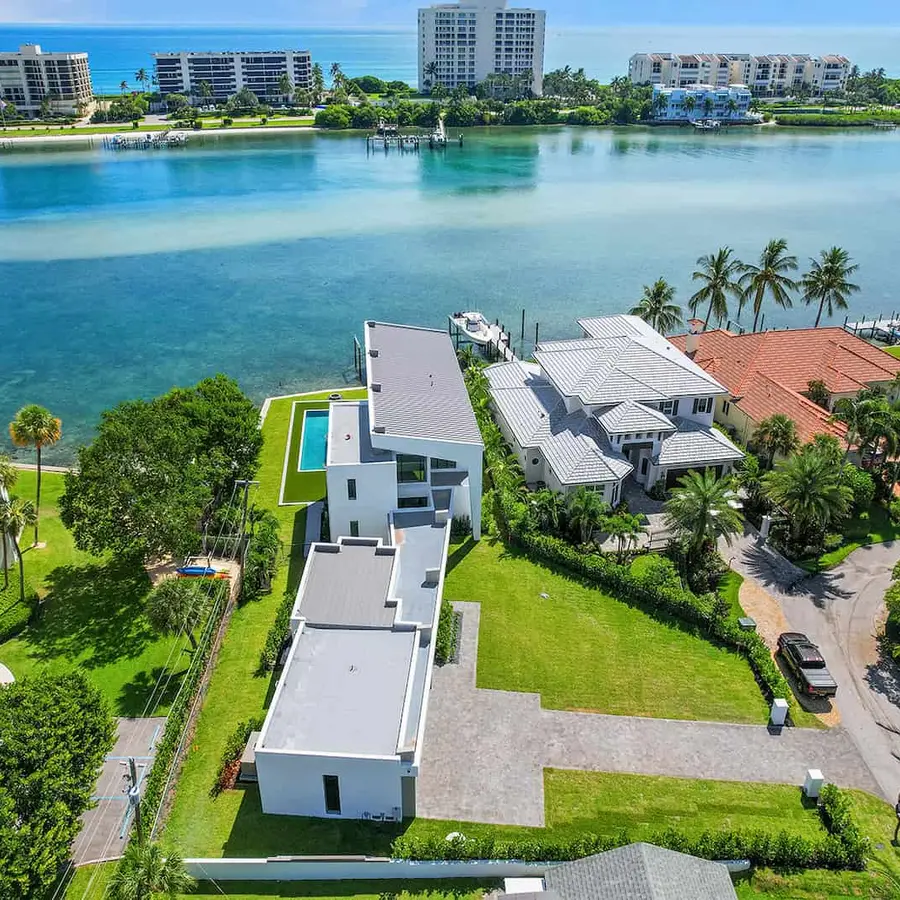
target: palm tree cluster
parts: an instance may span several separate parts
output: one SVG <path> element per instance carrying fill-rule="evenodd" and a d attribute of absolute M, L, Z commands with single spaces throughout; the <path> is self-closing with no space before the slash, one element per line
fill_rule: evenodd
<path fill-rule="evenodd" d="M 847 455 L 855 446 L 863 466 L 872 472 L 883 493 L 891 497 L 900 473 L 896 459 L 900 452 L 900 401 L 893 401 L 881 391 L 873 389 L 861 391 L 856 397 L 839 399 L 835 404 L 831 421 L 842 424 L 845 429 L 845 440 Z"/>
<path fill-rule="evenodd" d="M 831 318 L 836 311 L 847 309 L 849 298 L 861 289 L 849 279 L 859 269 L 845 250 L 837 246 L 821 251 L 819 259 L 809 259 L 809 270 L 797 280 L 791 275 L 799 269 L 798 258 L 788 253 L 787 240 L 780 238 L 768 242 L 756 263 L 744 263 L 734 256 L 732 248 L 726 246 L 699 258 L 691 279 L 701 285 L 687 302 L 692 317 L 705 310 L 704 329 L 714 322 L 718 326 L 727 321 L 732 311 L 738 316 L 746 306 L 753 312 L 753 332 L 759 326 L 767 298 L 782 308 L 792 308 L 794 294 L 799 292 L 803 303 L 818 307 L 814 327 L 819 327 L 824 313 Z M 673 331 L 682 324 L 682 310 L 675 302 L 675 289 L 661 277 L 653 285 L 644 287 L 644 297 L 630 312 L 642 318 L 663 334 Z"/>

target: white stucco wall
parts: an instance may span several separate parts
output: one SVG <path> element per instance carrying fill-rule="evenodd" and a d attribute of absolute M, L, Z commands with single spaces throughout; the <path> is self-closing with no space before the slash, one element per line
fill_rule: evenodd
<path fill-rule="evenodd" d="M 326 476 L 330 539 L 335 542 L 339 536 L 350 536 L 350 521 L 359 521 L 359 536 L 380 537 L 387 542 L 389 538 L 387 513 L 397 506 L 396 462 L 392 459 L 385 462 L 345 465 L 331 465 L 326 468 Z M 349 500 L 347 481 L 353 477 L 356 481 L 356 500 Z"/>

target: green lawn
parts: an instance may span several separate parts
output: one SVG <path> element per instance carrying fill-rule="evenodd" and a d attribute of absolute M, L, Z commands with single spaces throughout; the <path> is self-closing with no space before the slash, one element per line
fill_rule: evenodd
<path fill-rule="evenodd" d="M 723 576 L 718 585 L 718 594 L 729 602 L 731 614 L 736 617 L 743 617 L 745 614 L 739 600 L 740 588 L 744 580 L 743 576 L 739 573 L 733 570 L 728 570 Z"/>
<path fill-rule="evenodd" d="M 446 598 L 481 602 L 478 666 L 478 687 L 541 693 L 544 707 L 630 715 L 761 724 L 767 721 L 768 710 L 747 661 L 737 653 L 711 643 L 695 629 L 673 618 L 653 617 L 561 571 L 530 560 L 498 542 L 482 541 L 454 546 L 445 587 Z"/>
<path fill-rule="evenodd" d="M 265 439 L 258 478 L 260 485 L 252 501 L 273 511 L 279 519 L 284 551 L 270 594 L 235 609 L 206 694 L 196 731 L 179 779 L 173 808 L 164 835 L 187 855 L 222 855 L 229 843 L 253 837 L 244 833 L 245 823 L 251 822 L 254 800 L 242 790 L 230 791 L 213 800 L 208 793 L 216 778 L 225 741 L 240 721 L 265 712 L 275 683 L 271 675 L 258 675 L 259 656 L 277 609 L 288 586 L 295 591 L 302 571 L 306 515 L 304 506 L 278 506 L 286 443 L 294 398 L 272 401 L 263 429 Z M 363 390 L 341 391 L 346 398 L 366 396 Z M 289 820 L 284 817 L 268 817 L 277 820 L 274 826 L 284 828 Z M 325 399 L 330 392 L 313 395 Z M 341 852 L 334 844 L 329 852 Z M 257 807 L 259 795 L 252 791 Z"/>
<path fill-rule="evenodd" d="M 818 558 L 799 561 L 797 565 L 810 572 L 824 571 L 833 568 L 839 564 L 852 552 L 862 546 L 897 540 L 900 536 L 900 526 L 892 520 L 886 508 L 878 503 L 873 503 L 869 510 L 853 517 L 841 527 L 841 532 L 844 536 L 845 542 L 837 549 L 824 554 Z"/>
<path fill-rule="evenodd" d="M 282 503 L 309 503 L 326 498 L 326 474 L 324 470 L 303 471 L 299 470 L 299 461 L 305 411 L 327 409 L 330 403 L 325 400 L 296 402 L 293 406 L 292 418 L 293 424 L 290 430 L 290 443 L 285 468 L 284 487 Z"/>
<path fill-rule="evenodd" d="M 142 614 L 143 601 L 151 585 L 143 567 L 109 557 L 97 558 L 76 549 L 72 537 L 58 518 L 57 503 L 63 489 L 63 475 L 56 473 L 43 473 L 40 536 L 46 547 L 23 551 L 26 576 L 45 600 L 39 619 L 18 636 L 0 645 L 0 659 L 18 678 L 42 671 L 61 672 L 80 667 L 109 700 L 116 715 L 142 715 L 159 677 L 167 665 L 177 640 L 157 637 Z M 177 649 L 169 662 L 173 673 L 161 702 L 148 712 L 164 715 L 178 688 L 190 658 Z M 36 475 L 33 471 L 22 471 L 12 494 L 34 500 Z M 31 533 L 23 534 L 23 544 L 30 543 Z"/>

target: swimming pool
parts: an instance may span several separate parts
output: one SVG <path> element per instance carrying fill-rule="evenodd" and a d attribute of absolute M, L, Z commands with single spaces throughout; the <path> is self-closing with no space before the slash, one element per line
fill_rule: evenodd
<path fill-rule="evenodd" d="M 329 426 L 329 412 L 326 408 L 322 410 L 307 410 L 304 414 L 298 469 L 302 471 L 313 470 L 320 470 L 325 469 L 327 442 L 327 437 Z"/>

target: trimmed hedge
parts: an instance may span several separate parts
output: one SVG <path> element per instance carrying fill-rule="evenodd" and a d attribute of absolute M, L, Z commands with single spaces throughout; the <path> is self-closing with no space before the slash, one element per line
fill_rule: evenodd
<path fill-rule="evenodd" d="M 861 870 L 865 868 L 868 839 L 862 838 L 850 812 L 850 799 L 832 784 L 823 789 L 819 810 L 828 834 L 816 841 L 782 831 L 772 834 L 762 831 L 723 830 L 688 836 L 672 828 L 655 833 L 646 839 L 652 844 L 707 859 L 749 859 L 754 865 L 778 868 L 816 868 Z M 392 844 L 392 855 L 396 858 L 423 860 L 507 859 L 529 861 L 561 861 L 577 859 L 632 843 L 633 839 L 624 831 L 613 837 L 587 833 L 568 840 L 555 840 L 542 837 L 512 840 L 492 835 L 446 839 L 438 836 L 418 837 L 400 836 Z"/>
<path fill-rule="evenodd" d="M 442 665 L 450 661 L 454 652 L 457 634 L 458 620 L 450 602 L 444 598 L 441 605 L 436 640 L 435 656 L 437 664 Z"/>
<path fill-rule="evenodd" d="M 23 631 L 30 622 L 37 603 L 37 595 L 26 578 L 25 591 L 26 600 L 24 604 L 20 601 L 20 587 L 19 574 L 17 568 L 11 568 L 9 572 L 9 583 L 7 589 L 2 587 L 2 574 L 0 574 L 0 643 L 10 639 Z"/>
<path fill-rule="evenodd" d="M 261 729 L 264 719 L 260 716 L 240 722 L 228 738 L 223 749 L 219 771 L 216 782 L 211 791 L 212 796 L 216 796 L 224 790 L 234 786 L 234 781 L 240 769 L 240 760 L 251 733 Z"/>
<path fill-rule="evenodd" d="M 276 613 L 275 619 L 268 633 L 264 647 L 261 653 L 259 666 L 261 672 L 270 671 L 274 669 L 277 663 L 279 654 L 283 645 L 290 635 L 290 615 L 294 603 L 296 592 L 288 589 L 285 593 Z"/>

